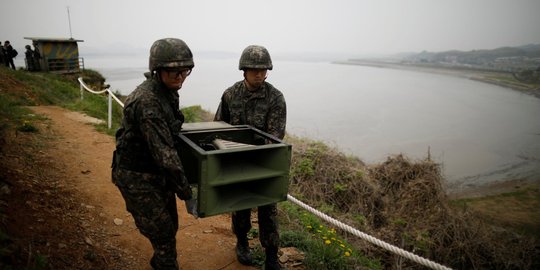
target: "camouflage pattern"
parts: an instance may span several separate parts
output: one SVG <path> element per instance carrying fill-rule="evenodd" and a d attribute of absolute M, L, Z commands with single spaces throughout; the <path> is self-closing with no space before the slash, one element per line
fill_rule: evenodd
<path fill-rule="evenodd" d="M 125 201 L 127 209 L 133 216 L 136 224 L 141 233 L 149 239 L 154 249 L 154 253 L 151 262 L 154 269 L 178 269 L 175 237 L 178 229 L 178 219 L 175 194 L 183 200 L 191 198 L 191 190 L 185 176 L 182 164 L 175 147 L 175 135 L 180 131 L 184 118 L 179 108 L 178 92 L 166 89 L 155 74 L 141 84 L 127 98 L 124 109 L 124 116 L 121 127 L 116 133 L 117 145 L 113 159 L 112 180 L 120 190 Z"/>
<path fill-rule="evenodd" d="M 277 204 L 271 204 L 269 205 L 261 206 L 257 209 L 259 228 L 260 241 L 262 246 L 266 249 L 269 248 L 279 248 L 279 238 L 277 216 Z M 251 209 L 244 210 L 233 212 L 232 217 L 232 225 L 233 231 L 237 237 L 241 237 L 247 235 L 251 228 Z"/>
<path fill-rule="evenodd" d="M 25 58 L 27 70 L 32 71 L 36 70 L 34 60 L 34 51 L 31 49 L 30 45 L 26 45 L 25 48 L 26 49 L 25 54 Z"/>
<path fill-rule="evenodd" d="M 166 38 L 155 41 L 151 47 L 150 51 L 149 64 L 149 70 L 154 71 L 160 68 L 173 68 L 178 67 L 193 68 L 194 66 L 193 56 L 191 51 L 185 42 L 179 39 L 173 38 Z"/>
<path fill-rule="evenodd" d="M 264 82 L 260 88 L 254 91 L 249 91 L 243 81 L 239 81 L 224 91 L 214 119 L 216 121 L 223 121 L 233 125 L 238 125 L 247 124 L 266 132 L 280 139 L 284 139 L 286 124 L 286 105 L 284 97 L 282 93 L 268 82 Z M 258 211 L 260 239 L 262 246 L 267 250 L 276 250 L 279 246 L 279 238 L 277 218 L 277 210 L 276 203 L 258 207 Z M 246 209 L 232 213 L 232 223 L 233 231 L 240 241 L 245 238 L 251 227 L 251 209 Z"/>
<path fill-rule="evenodd" d="M 175 237 L 178 229 L 178 218 L 176 200 L 174 192 L 168 188 L 164 181 L 163 177 L 148 173 L 143 173 L 119 168 L 115 168 L 112 176 L 118 187 L 125 201 L 127 210 L 131 213 L 141 234 L 149 239 L 154 250 L 154 254 L 151 260 L 151 264 L 154 269 L 167 269 L 178 270 L 176 245 L 176 241 Z"/>
<path fill-rule="evenodd" d="M 239 61 L 239 69 L 242 70 L 250 68 L 251 69 L 265 69 L 272 70 L 273 68 L 272 61 L 269 53 L 265 47 L 257 45 L 250 45 L 244 49 Z"/>
<path fill-rule="evenodd" d="M 5 55 L 4 57 L 5 52 L 4 47 L 0 41 L 0 65 L 4 65 L 5 63 Z"/>
<path fill-rule="evenodd" d="M 214 121 L 223 121 L 233 125 L 238 125 L 247 124 L 266 132 L 280 139 L 284 139 L 286 123 L 286 104 L 282 93 L 268 82 L 264 82 L 262 86 L 255 91 L 249 91 L 243 81 L 239 81 L 225 91 L 222 96 L 221 101 L 217 110 Z"/>
<path fill-rule="evenodd" d="M 41 54 L 37 45 L 38 44 L 34 42 L 33 44 L 34 46 L 34 54 L 33 56 L 35 69 L 36 71 L 40 71 L 41 69 Z"/>
<path fill-rule="evenodd" d="M 10 67 L 15 70 L 16 68 L 14 64 L 14 59 L 13 61 L 14 55 L 13 57 L 14 50 L 12 46 L 9 41 L 6 40 L 3 47 L 4 51 L 4 62 L 7 67 Z"/>

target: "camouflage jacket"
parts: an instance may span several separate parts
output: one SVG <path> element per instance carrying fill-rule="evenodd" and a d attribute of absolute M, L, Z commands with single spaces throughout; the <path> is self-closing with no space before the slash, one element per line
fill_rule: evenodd
<path fill-rule="evenodd" d="M 166 89 L 160 82 L 153 78 L 149 78 L 135 89 L 128 97 L 125 103 L 122 125 L 116 134 L 117 144 L 117 158 L 116 165 L 121 168 L 133 171 L 162 175 L 171 180 L 182 185 L 187 185 L 184 174 L 183 167 L 175 146 L 175 135 L 179 133 L 185 117 L 179 109 L 179 97 L 177 92 Z"/>
<path fill-rule="evenodd" d="M 243 81 L 239 81 L 224 91 L 218 108 L 214 120 L 219 121 L 223 121 L 233 125 L 240 125 L 244 124 L 249 125 L 275 136 L 280 139 L 284 138 L 286 125 L 286 103 L 283 94 L 277 89 L 266 81 L 261 87 L 255 91 L 249 91 Z"/>

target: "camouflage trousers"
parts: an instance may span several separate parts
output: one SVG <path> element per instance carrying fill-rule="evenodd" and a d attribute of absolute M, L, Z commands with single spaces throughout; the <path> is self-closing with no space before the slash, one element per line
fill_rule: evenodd
<path fill-rule="evenodd" d="M 277 204 L 269 204 L 271 205 L 260 206 L 257 210 L 259 227 L 259 238 L 262 246 L 266 249 L 275 249 L 279 248 L 280 239 L 279 238 L 277 216 Z M 247 209 L 238 211 L 232 213 L 232 225 L 233 231 L 238 238 L 241 239 L 246 237 L 251 228 L 251 209 Z"/>
<path fill-rule="evenodd" d="M 178 217 L 175 194 L 166 188 L 165 179 L 157 175 L 132 171 L 118 168 L 114 168 L 112 172 L 112 179 L 119 189 L 125 201 L 127 209 L 133 217 L 136 225 L 142 235 L 149 239 L 153 247 L 154 253 L 150 263 L 153 268 L 157 270 L 175 270 L 180 269 L 177 262 L 176 239 L 176 235 L 178 228 Z"/>

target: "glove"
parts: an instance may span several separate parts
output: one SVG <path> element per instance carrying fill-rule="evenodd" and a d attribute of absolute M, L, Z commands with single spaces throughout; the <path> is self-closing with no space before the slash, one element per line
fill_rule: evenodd
<path fill-rule="evenodd" d="M 193 199 L 185 200 L 185 202 L 186 208 L 188 213 L 192 215 L 197 218 L 198 217 L 197 204 L 197 199 L 195 198 L 191 198 Z"/>
<path fill-rule="evenodd" d="M 190 186 L 185 175 L 181 174 L 181 176 L 180 181 L 176 182 L 175 180 L 175 192 L 179 199 L 184 200 L 184 201 L 188 200 L 192 198 L 192 191 Z M 180 183 L 177 182 L 182 182 Z"/>
<path fill-rule="evenodd" d="M 181 188 L 179 186 L 176 191 L 176 195 L 177 195 L 179 199 L 186 201 L 186 200 L 190 200 L 192 197 L 192 192 L 190 187 L 189 186 Z"/>

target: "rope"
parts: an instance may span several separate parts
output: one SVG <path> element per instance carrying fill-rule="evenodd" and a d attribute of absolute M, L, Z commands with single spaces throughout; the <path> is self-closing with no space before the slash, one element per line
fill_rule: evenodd
<path fill-rule="evenodd" d="M 94 94 L 100 94 L 104 93 L 108 91 L 108 88 L 101 91 L 97 91 L 93 90 L 87 86 L 84 82 L 82 77 L 79 77 L 78 80 L 83 87 L 88 91 Z"/>
<path fill-rule="evenodd" d="M 302 202 L 291 195 L 287 194 L 288 200 L 296 204 L 319 217 L 320 218 L 332 224 L 337 227 L 371 243 L 378 246 L 390 251 L 396 254 L 433 269 L 442 270 L 448 270 L 452 268 L 450 268 L 421 257 L 417 255 L 402 249 L 387 243 L 367 234 L 364 233 L 350 226 L 340 222 Z"/>
<path fill-rule="evenodd" d="M 107 89 L 109 93 L 116 102 L 122 107 L 124 107 L 124 103 L 115 96 L 112 92 Z"/>
<path fill-rule="evenodd" d="M 107 92 L 120 106 L 124 107 L 124 103 L 119 99 L 115 96 L 109 88 L 107 88 L 101 91 L 97 91 L 93 90 L 87 86 L 84 82 L 82 77 L 79 77 L 78 80 L 85 90 L 91 92 L 89 93 L 97 94 L 101 94 Z"/>

